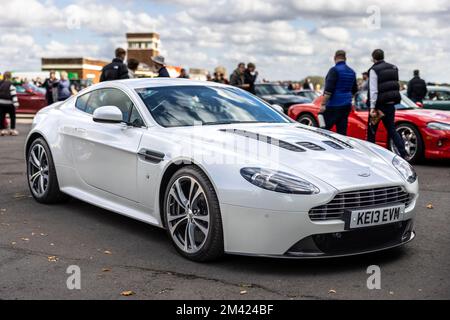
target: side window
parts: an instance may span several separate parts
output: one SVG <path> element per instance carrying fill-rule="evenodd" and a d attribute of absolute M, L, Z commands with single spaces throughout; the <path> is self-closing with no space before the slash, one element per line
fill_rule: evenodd
<path fill-rule="evenodd" d="M 435 91 L 428 91 L 427 96 L 427 100 L 429 100 L 433 101 L 437 100 L 437 95 Z"/>
<path fill-rule="evenodd" d="M 92 115 L 96 109 L 105 106 L 114 106 L 118 107 L 121 111 L 123 115 L 123 121 L 128 123 L 133 111 L 134 107 L 133 103 L 130 99 L 125 93 L 118 89 L 110 88 L 106 89 L 100 89 L 92 92 L 87 102 L 86 107 L 84 111 Z M 135 119 L 140 115 L 135 111 L 136 114 Z"/>
<path fill-rule="evenodd" d="M 75 103 L 76 108 L 84 112 L 86 112 L 87 103 L 91 94 L 92 93 L 88 93 L 83 95 L 78 98 L 77 97 L 76 105 Z"/>
<path fill-rule="evenodd" d="M 438 101 L 446 101 L 450 100 L 450 92 L 446 91 L 439 91 L 438 94 Z"/>
<path fill-rule="evenodd" d="M 129 121 L 127 122 L 131 125 L 135 127 L 141 127 L 145 126 L 144 122 L 136 108 L 137 107 L 133 107 L 131 112 Z"/>

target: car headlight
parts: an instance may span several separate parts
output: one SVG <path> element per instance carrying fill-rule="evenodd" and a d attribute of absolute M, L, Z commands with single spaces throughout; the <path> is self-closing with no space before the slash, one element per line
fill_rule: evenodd
<path fill-rule="evenodd" d="M 427 124 L 427 126 L 429 129 L 438 130 L 450 131 L 450 124 L 438 122 L 431 122 Z"/>
<path fill-rule="evenodd" d="M 404 178 L 407 182 L 412 183 L 414 183 L 417 179 L 417 174 L 412 166 L 405 160 L 398 156 L 396 156 L 392 161 L 393 166 L 394 166 Z"/>
<path fill-rule="evenodd" d="M 283 172 L 259 168 L 243 168 L 241 171 L 241 175 L 248 181 L 254 185 L 264 189 L 276 192 L 290 194 L 297 194 L 310 195 L 319 193 L 320 191 L 315 185 L 301 178 Z"/>

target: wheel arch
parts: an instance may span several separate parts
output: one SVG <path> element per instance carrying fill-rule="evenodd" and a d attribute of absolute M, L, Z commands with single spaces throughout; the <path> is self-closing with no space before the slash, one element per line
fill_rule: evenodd
<path fill-rule="evenodd" d="M 396 122 L 395 123 L 396 128 L 400 125 L 405 124 L 409 125 L 415 128 L 417 131 L 422 142 L 424 142 L 424 140 L 420 129 L 415 123 L 405 120 L 400 120 Z M 424 148 L 425 150 L 425 146 L 424 144 Z"/>
<path fill-rule="evenodd" d="M 309 115 L 317 122 L 318 122 L 318 118 L 316 116 L 312 111 L 308 110 L 303 110 L 305 111 L 301 111 L 298 115 L 296 119 L 297 123 L 299 119 L 299 118 L 304 115 Z"/>
<path fill-rule="evenodd" d="M 26 141 L 25 148 L 25 153 L 26 159 L 28 158 L 29 150 L 30 147 L 33 142 L 38 139 L 41 138 L 45 141 L 47 142 L 45 138 L 42 133 L 38 132 L 32 132 L 28 137 Z"/>
<path fill-rule="evenodd" d="M 407 125 L 411 126 L 416 130 L 418 134 L 418 138 L 420 139 L 422 146 L 423 149 L 420 155 L 419 154 L 419 159 L 423 159 L 424 156 L 426 151 L 426 144 L 423 136 L 419 127 L 414 123 L 407 120 L 400 120 L 396 122 L 395 123 L 396 130 L 398 126 L 406 124 Z M 388 139 L 388 148 L 391 148 L 391 141 L 392 140 Z"/>
<path fill-rule="evenodd" d="M 170 180 L 177 171 L 185 167 L 193 166 L 197 168 L 203 172 L 208 178 L 214 189 L 214 191 L 218 196 L 217 187 L 213 180 L 206 169 L 203 166 L 191 159 L 178 159 L 173 161 L 167 165 L 160 181 L 158 200 L 158 204 L 161 223 L 162 227 L 166 228 L 164 217 L 164 198 L 166 189 Z"/>

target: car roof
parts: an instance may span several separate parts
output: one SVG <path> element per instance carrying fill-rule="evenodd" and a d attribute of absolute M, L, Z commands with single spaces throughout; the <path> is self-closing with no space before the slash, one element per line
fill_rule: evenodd
<path fill-rule="evenodd" d="M 143 78 L 139 79 L 132 79 L 115 81 L 113 82 L 119 83 L 128 87 L 131 89 L 136 89 L 154 87 L 181 86 L 198 86 L 221 87 L 227 87 L 227 85 L 209 81 L 202 81 L 186 79 L 174 78 Z"/>
<path fill-rule="evenodd" d="M 432 89 L 430 90 L 435 90 L 450 91 L 450 88 L 445 86 L 427 86 L 428 91 L 429 90 Z"/>

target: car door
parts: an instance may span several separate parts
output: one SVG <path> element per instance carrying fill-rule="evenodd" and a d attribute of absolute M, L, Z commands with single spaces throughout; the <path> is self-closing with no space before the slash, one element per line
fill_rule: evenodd
<path fill-rule="evenodd" d="M 75 129 L 75 137 L 72 145 L 73 153 L 73 159 L 76 170 L 84 182 L 93 187 L 123 198 L 138 202 L 137 183 L 137 169 L 138 149 L 143 133 L 144 123 L 132 100 L 121 90 L 113 88 L 95 90 L 86 97 L 80 97 L 75 106 L 80 110 L 90 115 L 98 108 L 104 106 L 116 106 L 122 111 L 124 124 L 111 124 L 94 122 L 92 117 L 80 117 Z"/>

